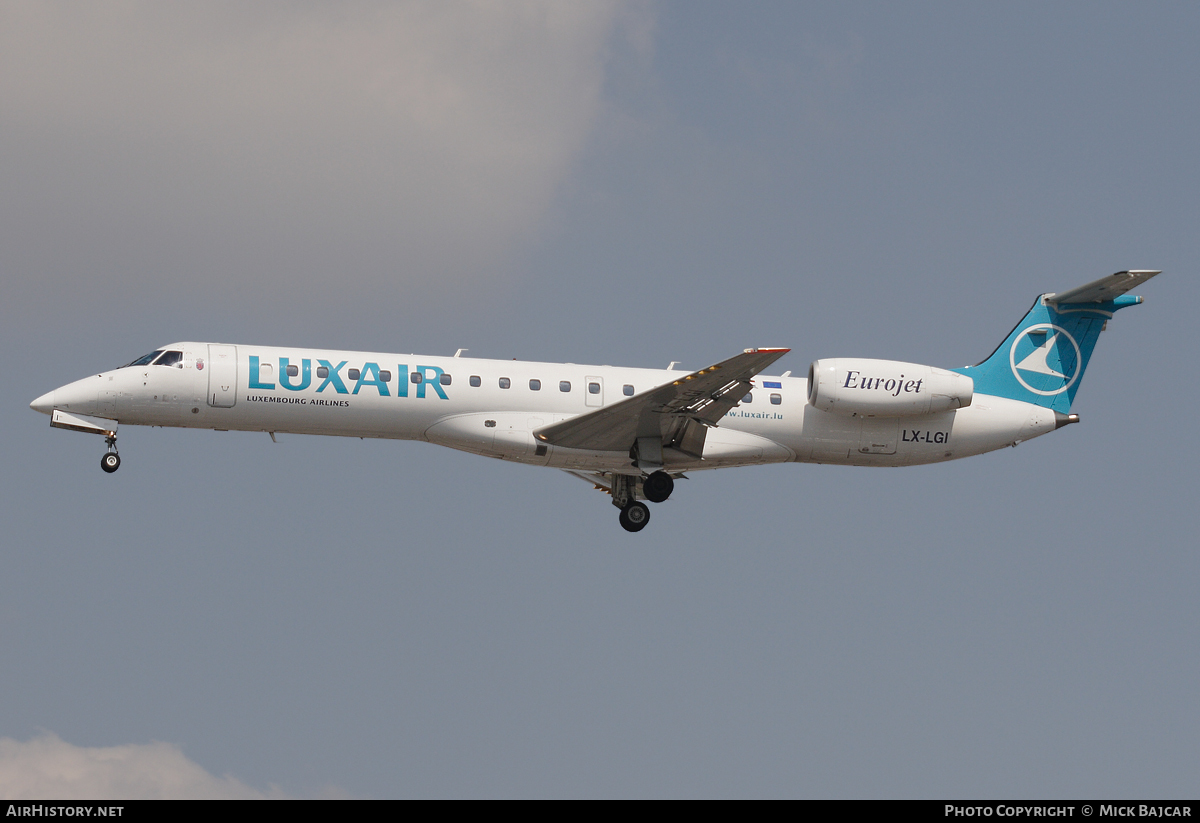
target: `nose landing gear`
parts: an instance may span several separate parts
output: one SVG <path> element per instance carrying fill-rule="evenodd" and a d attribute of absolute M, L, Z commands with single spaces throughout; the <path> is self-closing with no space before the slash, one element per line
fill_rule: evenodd
<path fill-rule="evenodd" d="M 98 425 L 90 420 L 74 416 L 59 409 L 54 409 L 51 413 L 51 427 L 99 435 L 103 436 L 108 448 L 107 453 L 102 457 L 101 464 L 103 471 L 110 474 L 116 471 L 120 465 L 120 458 L 116 448 L 117 420 L 104 420 L 103 423 L 110 423 L 111 427 Z"/>
<path fill-rule="evenodd" d="M 104 438 L 108 448 L 108 452 L 102 457 L 101 466 L 103 471 L 110 474 L 116 471 L 120 465 L 120 458 L 116 448 L 116 439 L 115 435 L 110 434 Z"/>

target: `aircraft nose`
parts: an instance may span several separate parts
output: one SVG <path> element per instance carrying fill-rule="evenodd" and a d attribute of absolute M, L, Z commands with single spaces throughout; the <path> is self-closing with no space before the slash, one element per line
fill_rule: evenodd
<path fill-rule="evenodd" d="M 58 388 L 38 398 L 31 403 L 31 409 L 50 415 L 55 408 L 81 414 L 96 414 L 97 408 L 98 386 L 94 377 L 77 381 Z"/>
<path fill-rule="evenodd" d="M 40 413 L 49 414 L 53 411 L 54 405 L 54 398 L 55 392 L 51 391 L 37 398 L 30 403 L 30 408 Z"/>

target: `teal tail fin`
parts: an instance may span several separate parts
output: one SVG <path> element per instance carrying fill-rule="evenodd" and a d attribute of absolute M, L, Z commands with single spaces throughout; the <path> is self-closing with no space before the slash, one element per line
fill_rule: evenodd
<path fill-rule="evenodd" d="M 1127 270 L 1064 293 L 1041 295 L 1028 313 L 987 360 L 975 366 L 951 370 L 973 378 L 975 393 L 1004 397 L 1045 407 L 1065 414 L 1069 411 L 1100 333 L 1117 310 L 1142 303 L 1142 298 L 1124 294 L 1160 272 Z"/>

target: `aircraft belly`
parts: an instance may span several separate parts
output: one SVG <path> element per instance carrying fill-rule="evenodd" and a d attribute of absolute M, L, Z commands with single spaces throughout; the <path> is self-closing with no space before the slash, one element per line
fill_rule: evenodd
<path fill-rule="evenodd" d="M 809 462 L 828 463 L 847 463 L 858 446 L 862 425 L 861 419 L 819 410 L 807 404 L 803 410 L 801 435 L 796 449 L 799 459 Z"/>
<path fill-rule="evenodd" d="M 954 457 L 979 454 L 1007 446 L 1011 446 L 1053 430 L 1055 426 L 1053 410 L 1022 402 L 993 396 L 977 394 L 972 406 L 959 410 L 956 429 L 959 443 L 956 447 Z"/>
<path fill-rule="evenodd" d="M 242 413 L 249 424 L 238 427 L 256 430 L 347 436 L 401 439 L 416 439 L 430 422 L 433 415 L 430 410 L 398 406 L 387 398 L 316 398 L 294 397 L 284 399 L 296 401 L 292 403 L 245 402 L 245 398 L 239 398 L 239 406 L 246 405 Z"/>
<path fill-rule="evenodd" d="M 536 465 L 547 465 L 552 451 L 573 451 L 552 448 L 535 440 L 532 431 L 552 421 L 556 415 L 538 412 L 475 412 L 448 416 L 436 421 L 424 431 L 423 437 L 433 443 L 479 455 Z"/>
<path fill-rule="evenodd" d="M 887 466 L 919 465 L 956 459 L 998 449 L 1054 430 L 1053 412 L 1038 406 L 988 395 L 977 395 L 971 407 L 929 415 L 889 418 L 863 418 L 826 412 L 810 407 L 806 410 L 799 444 L 793 445 L 800 461 L 848 465 Z"/>
<path fill-rule="evenodd" d="M 796 456 L 792 450 L 767 437 L 726 426 L 720 426 L 708 431 L 705 441 L 702 459 L 698 461 L 691 457 L 676 464 L 668 456 L 667 465 L 673 467 L 699 469 L 787 462 L 794 460 Z"/>
<path fill-rule="evenodd" d="M 397 439 L 419 439 L 423 431 L 437 419 L 439 409 L 424 399 L 412 403 L 403 398 L 317 394 L 313 392 L 269 393 L 243 389 L 232 407 L 221 407 L 186 405 L 182 407 L 184 422 L 176 425 L 222 430 L 266 431 L 270 432 Z M 192 408 L 198 408 L 196 415 L 191 413 Z"/>

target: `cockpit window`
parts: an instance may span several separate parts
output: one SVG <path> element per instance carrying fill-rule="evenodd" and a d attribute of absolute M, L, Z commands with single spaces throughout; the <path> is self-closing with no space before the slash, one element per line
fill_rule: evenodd
<path fill-rule="evenodd" d="M 163 350 L 156 350 L 133 361 L 120 368 L 149 365 L 157 357 L 163 353 Z"/>
<path fill-rule="evenodd" d="M 153 365 L 183 368 L 183 356 L 181 351 L 166 351 Z"/>

